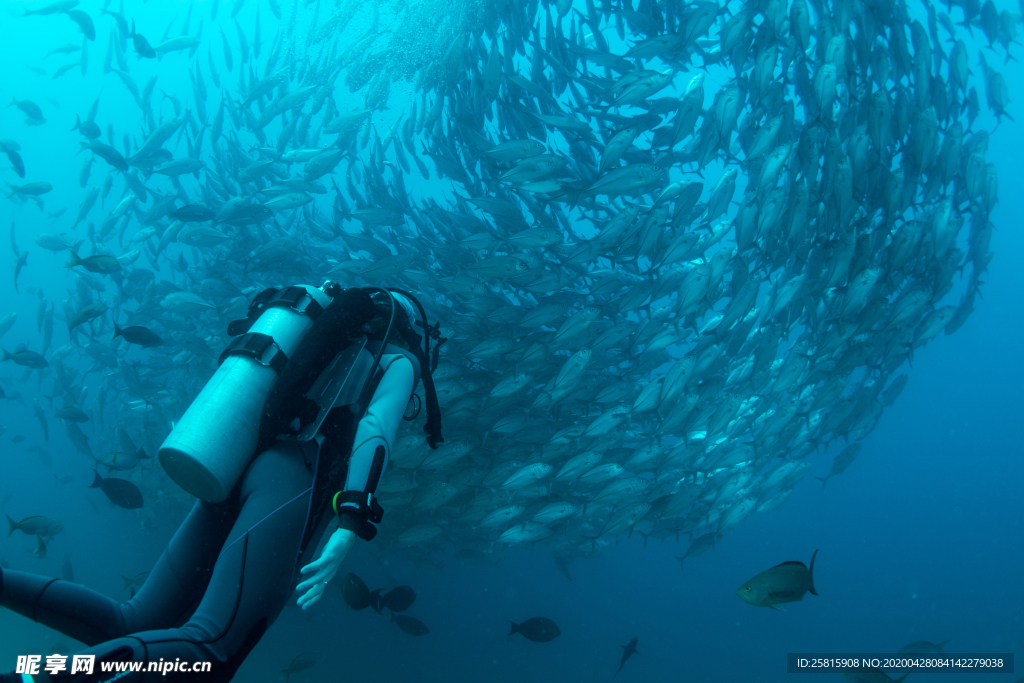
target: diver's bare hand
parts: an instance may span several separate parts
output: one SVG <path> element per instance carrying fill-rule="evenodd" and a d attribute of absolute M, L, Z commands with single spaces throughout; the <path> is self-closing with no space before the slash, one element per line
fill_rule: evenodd
<path fill-rule="evenodd" d="M 354 543 L 356 538 L 354 532 L 338 528 L 330 537 L 317 560 L 303 567 L 300 571 L 301 575 L 313 574 L 298 585 L 296 590 L 303 593 L 297 600 L 298 606 L 305 610 L 318 601 L 323 593 L 327 584 L 334 576 L 343 560 Z"/>

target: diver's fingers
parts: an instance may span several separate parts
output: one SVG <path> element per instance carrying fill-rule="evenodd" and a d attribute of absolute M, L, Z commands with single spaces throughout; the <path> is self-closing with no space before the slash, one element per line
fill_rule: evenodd
<path fill-rule="evenodd" d="M 313 588 L 318 585 L 322 585 L 323 580 L 317 576 L 314 576 L 304 581 L 297 586 L 296 590 L 300 592 L 306 591 Z"/>
<path fill-rule="evenodd" d="M 322 563 L 322 557 L 301 568 L 300 573 L 303 574 L 319 569 Z"/>
<path fill-rule="evenodd" d="M 297 604 L 304 609 L 318 600 L 323 591 L 324 584 L 320 583 L 315 585 L 298 599 Z"/>
<path fill-rule="evenodd" d="M 301 609 L 304 611 L 310 607 L 318 602 L 321 594 L 317 594 L 312 597 L 306 602 L 301 605 Z"/>
<path fill-rule="evenodd" d="M 318 585 L 322 586 L 327 579 L 327 571 L 322 569 L 313 576 L 305 580 L 297 586 L 296 590 L 303 591 Z"/>

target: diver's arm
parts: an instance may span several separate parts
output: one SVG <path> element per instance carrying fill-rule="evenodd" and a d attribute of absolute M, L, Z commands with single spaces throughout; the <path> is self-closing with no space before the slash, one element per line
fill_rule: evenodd
<path fill-rule="evenodd" d="M 376 532 L 370 521 L 379 521 L 379 508 L 372 497 L 383 474 L 396 433 L 414 386 L 413 366 L 404 355 L 392 355 L 381 358 L 384 374 L 357 429 L 344 489 L 335 494 L 333 504 L 338 520 L 338 528 L 333 532 L 317 560 L 301 569 L 301 575 L 311 575 L 296 587 L 301 594 L 297 604 L 305 610 L 319 600 L 328 582 L 333 578 L 357 536 L 370 540 Z"/>
<path fill-rule="evenodd" d="M 369 494 L 374 494 L 386 468 L 397 430 L 409 401 L 415 381 L 413 366 L 403 354 L 389 355 L 383 357 L 381 364 L 385 369 L 384 374 L 357 429 L 344 486 L 334 497 L 334 509 L 339 519 L 339 528 L 348 530 L 358 535 L 364 535 L 368 530 L 365 525 L 372 514 L 372 499 Z"/>

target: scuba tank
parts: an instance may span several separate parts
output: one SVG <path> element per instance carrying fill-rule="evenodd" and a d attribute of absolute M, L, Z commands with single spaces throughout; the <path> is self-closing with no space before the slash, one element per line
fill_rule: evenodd
<path fill-rule="evenodd" d="M 169 477 L 188 492 L 204 501 L 215 503 L 225 499 L 255 454 L 263 405 L 290 357 L 331 300 L 325 288 L 304 285 L 263 291 L 250 304 L 246 319 L 233 322 L 228 329 L 229 335 L 238 335 L 221 355 L 219 367 L 190 406 L 159 449 L 159 461 Z"/>

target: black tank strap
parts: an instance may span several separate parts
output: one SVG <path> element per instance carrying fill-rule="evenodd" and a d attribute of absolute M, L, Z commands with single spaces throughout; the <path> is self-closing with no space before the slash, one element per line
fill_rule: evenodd
<path fill-rule="evenodd" d="M 315 300 L 310 297 L 306 289 L 299 286 L 290 286 L 282 289 L 272 288 L 264 290 L 255 296 L 247 311 L 246 318 L 233 321 L 228 325 L 228 332 L 230 336 L 236 336 L 248 331 L 264 311 L 273 307 L 282 307 L 305 313 L 314 321 L 318 319 L 325 309 Z M 309 300 L 303 307 L 302 302 L 307 299 Z"/>
<path fill-rule="evenodd" d="M 399 326 L 399 331 L 406 339 L 412 353 L 416 356 L 420 363 L 427 413 L 427 420 L 424 428 L 428 445 L 433 449 L 437 449 L 439 444 L 444 442 L 442 430 L 440 409 L 432 376 L 432 369 L 437 365 L 438 349 L 447 339 L 439 336 L 439 323 L 433 327 L 429 326 L 425 310 L 417 298 L 403 290 L 393 289 L 393 291 L 407 297 L 414 302 L 420 313 L 422 323 L 418 322 L 424 329 L 425 334 L 422 338 L 422 349 L 420 343 L 421 336 L 416 334 L 410 325 Z M 430 358 L 430 337 L 440 339 L 432 358 Z"/>
<path fill-rule="evenodd" d="M 223 363 L 229 356 L 238 355 L 249 357 L 259 363 L 271 367 L 279 377 L 289 359 L 276 343 L 272 336 L 260 333 L 245 333 L 232 340 L 219 357 L 218 364 Z M 267 352 L 272 349 L 271 355 L 267 356 Z"/>

